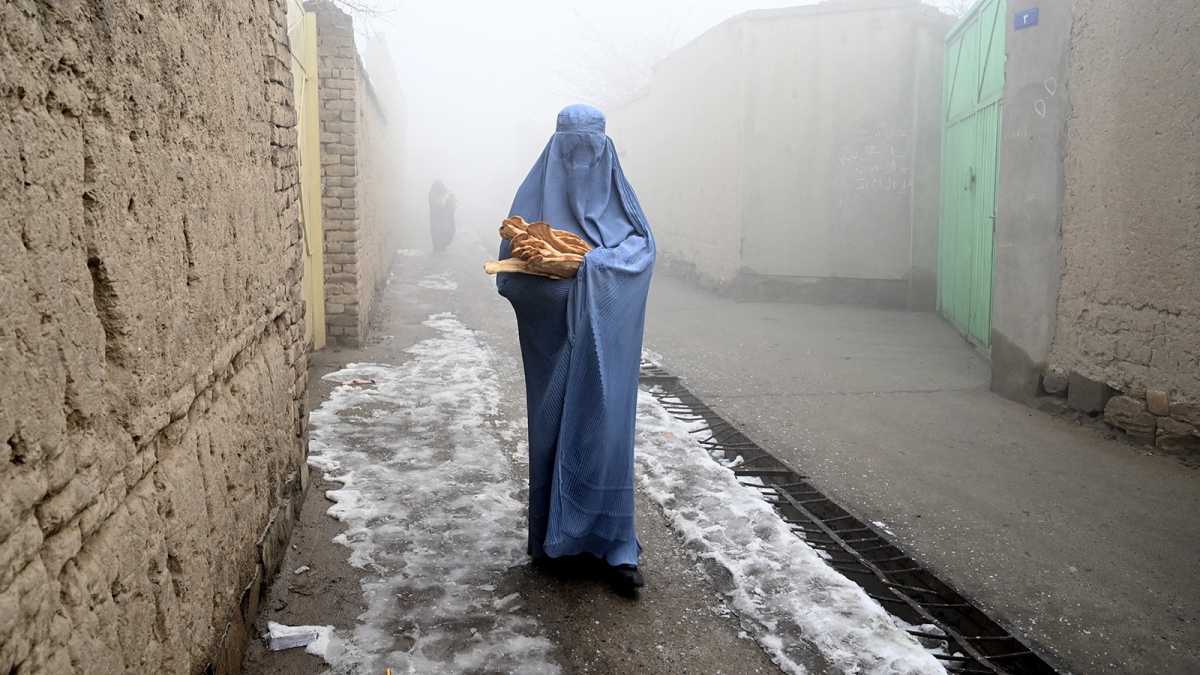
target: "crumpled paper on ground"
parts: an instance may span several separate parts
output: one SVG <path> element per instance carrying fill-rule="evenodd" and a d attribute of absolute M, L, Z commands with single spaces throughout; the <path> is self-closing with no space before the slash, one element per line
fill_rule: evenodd
<path fill-rule="evenodd" d="M 305 652 L 324 658 L 329 646 L 333 631 L 333 626 L 289 626 L 268 620 L 268 632 L 264 637 L 270 650 L 275 651 L 305 646 Z"/>

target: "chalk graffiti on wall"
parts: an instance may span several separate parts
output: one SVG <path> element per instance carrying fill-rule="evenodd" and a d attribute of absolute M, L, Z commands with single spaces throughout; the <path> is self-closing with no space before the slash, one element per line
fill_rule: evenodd
<path fill-rule="evenodd" d="M 851 141 L 845 144 L 836 158 L 845 189 L 850 193 L 883 192 L 906 194 L 912 190 L 912 178 L 909 163 L 909 129 L 900 126 L 880 123 L 863 129 L 853 135 Z"/>
<path fill-rule="evenodd" d="M 1057 87 L 1057 80 L 1053 76 L 1044 81 L 1043 85 L 1049 96 L 1052 97 L 1056 95 Z M 1044 98 L 1034 101 L 1034 109 L 1040 118 L 1044 118 L 1046 114 L 1046 100 Z"/>
<path fill-rule="evenodd" d="M 1003 138 L 1006 140 L 1013 140 L 1031 137 L 1032 133 L 1027 125 L 1022 125 L 1021 127 L 1008 131 L 1003 134 Z"/>

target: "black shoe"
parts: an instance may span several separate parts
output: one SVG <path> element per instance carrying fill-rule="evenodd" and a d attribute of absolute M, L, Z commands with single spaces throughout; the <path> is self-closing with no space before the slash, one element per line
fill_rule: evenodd
<path fill-rule="evenodd" d="M 533 557 L 531 565 L 545 575 L 566 579 L 573 578 L 587 575 L 592 563 L 596 561 L 594 557 L 586 554 L 555 557 Z"/>
<path fill-rule="evenodd" d="M 545 557 L 536 557 L 532 559 L 532 566 L 539 571 L 550 576 L 562 576 L 567 570 L 567 561 L 561 558 Z"/>
<path fill-rule="evenodd" d="M 629 565 L 618 565 L 610 568 L 609 579 L 611 585 L 618 594 L 629 596 L 636 595 L 637 591 L 644 586 L 644 579 L 637 566 Z"/>

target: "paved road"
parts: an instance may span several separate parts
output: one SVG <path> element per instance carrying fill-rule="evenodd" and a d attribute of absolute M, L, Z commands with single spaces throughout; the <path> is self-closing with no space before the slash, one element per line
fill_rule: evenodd
<path fill-rule="evenodd" d="M 645 342 L 688 387 L 763 446 L 775 451 L 851 510 L 887 525 L 910 552 L 1080 673 L 1200 673 L 1200 472 L 1171 459 L 1106 438 L 1097 432 L 1002 399 L 988 392 L 989 363 L 934 314 L 797 304 L 733 303 L 660 275 L 652 287 Z"/>

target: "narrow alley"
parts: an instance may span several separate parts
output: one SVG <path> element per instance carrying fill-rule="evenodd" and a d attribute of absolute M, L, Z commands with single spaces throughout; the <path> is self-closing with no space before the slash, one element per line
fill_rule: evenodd
<path fill-rule="evenodd" d="M 510 675 L 1194 675 L 1200 672 L 1200 35 L 1197 0 L 587 0 L 291 0 L 182 2 L 0 2 L 0 675 Z"/>
<path fill-rule="evenodd" d="M 741 486 L 687 437 L 687 431 L 646 396 L 639 408 L 639 528 L 648 587 L 635 602 L 621 597 L 593 578 L 556 580 L 531 569 L 524 548 L 524 397 L 514 323 L 507 302 L 495 294 L 494 279 L 482 273 L 490 227 L 465 230 L 449 252 L 438 256 L 416 247 L 402 249 L 385 295 L 376 336 L 364 350 L 333 349 L 314 362 L 312 382 L 311 493 L 278 580 L 273 584 L 263 620 L 289 625 L 333 625 L 333 637 L 324 653 L 335 672 L 429 672 L 766 673 L 783 671 L 940 672 L 938 664 L 850 582 L 828 568 L 786 528 L 754 492 Z M 324 673 L 323 660 L 298 650 L 271 652 L 258 640 L 247 652 L 246 673 Z"/>
<path fill-rule="evenodd" d="M 664 416 L 647 396 L 639 413 L 639 523 L 647 585 L 638 601 L 623 600 L 594 579 L 555 580 L 531 568 L 524 552 L 523 388 L 512 312 L 481 268 L 495 235 L 482 222 L 466 229 L 448 253 L 434 255 L 418 240 L 400 250 L 370 343 L 362 349 L 338 348 L 317 356 L 310 380 L 312 489 L 260 624 L 333 626 L 324 659 L 295 650 L 271 653 L 262 640 L 250 644 L 247 673 L 396 672 L 597 672 L 602 673 L 941 672 L 941 666 L 911 653 L 916 643 L 886 624 L 849 582 L 824 578 L 829 568 L 762 507 L 763 501 L 686 440 L 687 427 Z M 982 359 L 948 327 L 927 314 L 830 306 L 733 303 L 663 276 L 652 289 L 645 347 L 661 364 L 686 377 L 693 390 L 756 440 L 805 472 L 842 504 L 883 528 L 916 556 L 1074 672 L 1169 672 L 1175 663 L 1200 663 L 1193 639 L 1200 589 L 1188 551 L 1199 527 L 1186 516 L 1198 507 L 1195 472 L 1174 458 L 1140 452 L 1092 431 L 989 394 Z M 1113 492 L 1137 497 L 1133 503 L 1104 498 Z M 842 617 L 813 618 L 824 609 Z"/>

